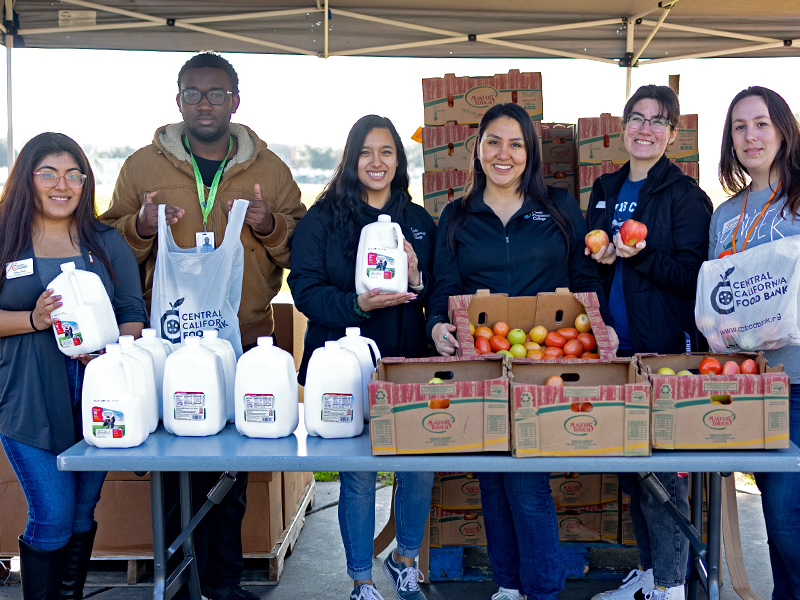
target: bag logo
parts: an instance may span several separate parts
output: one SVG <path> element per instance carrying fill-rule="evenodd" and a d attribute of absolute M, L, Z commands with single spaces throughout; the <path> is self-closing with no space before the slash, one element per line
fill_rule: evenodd
<path fill-rule="evenodd" d="M 176 300 L 174 303 L 169 303 L 170 309 L 165 311 L 160 320 L 162 337 L 174 344 L 179 344 L 181 341 L 180 330 L 181 332 L 180 319 L 180 312 L 176 309 L 184 303 L 185 297 Z"/>
<path fill-rule="evenodd" d="M 734 296 L 730 282 L 729 277 L 736 268 L 731 266 L 725 273 L 722 279 L 712 290 L 710 300 L 712 307 L 718 314 L 725 315 L 734 312 Z"/>

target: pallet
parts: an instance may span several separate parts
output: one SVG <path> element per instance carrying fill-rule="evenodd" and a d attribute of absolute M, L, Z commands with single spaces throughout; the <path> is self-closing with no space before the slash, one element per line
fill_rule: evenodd
<path fill-rule="evenodd" d="M 245 555 L 245 570 L 241 582 L 248 585 L 278 585 L 283 571 L 285 558 L 291 554 L 305 523 L 305 513 L 313 506 L 316 487 L 313 479 L 307 485 L 290 524 L 282 533 L 275 545 L 269 553 L 258 555 Z M 152 586 L 152 554 L 151 556 L 92 558 L 86 585 L 90 587 Z M 126 576 L 121 575 L 124 569 Z"/>
<path fill-rule="evenodd" d="M 611 579 L 621 579 L 638 564 L 638 547 L 619 544 L 582 542 L 562 542 L 560 545 L 566 577 L 572 579 L 584 578 Z M 429 573 L 430 581 L 483 581 L 492 579 L 492 570 L 485 547 L 461 546 L 445 546 L 438 548 L 430 548 L 429 559 Z"/>

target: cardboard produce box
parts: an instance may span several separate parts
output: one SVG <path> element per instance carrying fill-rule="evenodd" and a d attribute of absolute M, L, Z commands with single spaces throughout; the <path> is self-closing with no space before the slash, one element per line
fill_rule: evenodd
<path fill-rule="evenodd" d="M 574 166 L 577 161 L 577 148 L 575 134 L 575 126 L 572 124 L 542 123 L 540 136 L 541 140 L 542 160 L 543 164 L 557 163 L 561 164 L 565 163 Z"/>
<path fill-rule="evenodd" d="M 556 507 L 556 518 L 558 526 L 559 541 L 566 542 L 589 542 L 598 541 L 616 543 L 618 538 L 618 525 L 619 521 L 618 506 L 615 502 L 613 505 L 595 505 L 579 506 L 567 508 L 561 507 Z"/>
<path fill-rule="evenodd" d="M 546 163 L 542 165 L 543 176 L 545 184 L 558 188 L 567 189 L 572 196 L 576 196 L 576 178 L 575 167 L 568 163 Z"/>
<path fill-rule="evenodd" d="M 428 78 L 422 80 L 425 126 L 440 125 L 453 120 L 459 124 L 478 124 L 486 112 L 495 104 L 512 102 L 520 105 L 535 120 L 542 120 L 542 87 L 541 72 L 522 73 L 518 70 L 512 68 L 508 73 L 482 77 L 457 77 L 453 74 L 447 74 L 442 78 Z"/>
<path fill-rule="evenodd" d="M 743 353 L 728 355 L 694 353 L 675 355 L 637 354 L 642 372 L 652 384 L 652 444 L 655 449 L 728 449 L 789 448 L 789 379 L 781 366 L 769 367 L 761 354 Z M 740 364 L 749 357 L 755 359 L 759 367 L 759 375 L 660 375 L 656 372 L 663 367 L 672 368 L 676 373 L 682 370 L 696 370 L 705 356 L 712 356 L 722 363 L 730 359 Z"/>
<path fill-rule="evenodd" d="M 601 163 L 590 165 L 582 165 L 578 166 L 578 176 L 579 199 L 580 208 L 585 212 L 588 208 L 593 185 L 596 179 L 602 175 L 615 172 L 620 169 L 622 165 L 613 163 L 610 161 L 602 161 Z"/>
<path fill-rule="evenodd" d="M 0 556 L 19 556 L 18 536 L 24 532 L 27 520 L 27 504 L 23 491 L 15 478 L 13 481 L 6 480 L 0 481 L 0 519 Z M 5 454 L 0 451 L 0 462 L 6 461 Z"/>
<path fill-rule="evenodd" d="M 270 553 L 284 530 L 283 510 L 282 478 L 279 472 L 267 472 L 263 473 L 251 473 L 247 488 L 247 509 L 242 524 L 242 537 L 243 555 L 248 556 L 261 556 Z"/>
<path fill-rule="evenodd" d="M 590 474 L 570 473 L 550 473 L 550 484 L 552 496 L 555 505 L 563 507 L 586 505 L 600 505 L 618 501 L 619 485 L 616 474 L 608 474 L 594 473 Z"/>
<path fill-rule="evenodd" d="M 508 400 L 509 384 L 505 364 L 501 359 L 477 361 L 463 358 L 438 357 L 429 359 L 414 359 L 392 358 L 382 359 L 369 385 L 370 407 L 370 437 L 373 454 L 429 454 L 459 452 L 507 451 L 509 447 Z M 435 377 L 442 379 L 443 383 L 426 383 Z"/>
<path fill-rule="evenodd" d="M 486 546 L 485 526 L 481 510 L 448 510 L 440 507 L 432 506 L 430 513 L 430 547 L 439 547 L 451 545 L 466 546 Z"/>
<path fill-rule="evenodd" d="M 478 358 L 468 324 L 490 326 L 499 321 L 504 321 L 511 328 L 520 328 L 527 332 L 536 325 L 542 325 L 550 331 L 564 327 L 572 327 L 577 316 L 583 313 L 588 315 L 598 347 L 597 352 L 602 359 L 613 358 L 615 354 L 611 347 L 606 327 L 600 314 L 598 298 L 594 292 L 572 293 L 567 288 L 560 288 L 553 292 L 546 292 L 533 296 L 509 297 L 505 294 L 492 294 L 487 290 L 478 290 L 475 295 L 452 296 L 449 300 L 449 310 L 450 322 L 457 326 L 457 332 L 460 356 Z"/>
<path fill-rule="evenodd" d="M 432 504 L 450 510 L 463 510 L 481 508 L 481 498 L 479 481 L 475 473 L 462 473 L 435 473 L 432 497 Z"/>
<path fill-rule="evenodd" d="M 517 457 L 550 456 L 646 456 L 650 454 L 649 432 L 650 402 L 649 386 L 633 359 L 617 359 L 607 362 L 566 361 L 562 362 L 519 359 L 512 362 L 511 408 L 512 436 L 512 454 Z M 564 379 L 565 386 L 546 386 L 545 381 L 551 375 L 559 375 Z"/>
<path fill-rule="evenodd" d="M 423 186 L 424 206 L 427 211 L 436 221 L 447 203 L 464 195 L 471 180 L 469 171 L 459 171 L 451 169 L 439 172 L 424 172 L 422 178 Z"/>

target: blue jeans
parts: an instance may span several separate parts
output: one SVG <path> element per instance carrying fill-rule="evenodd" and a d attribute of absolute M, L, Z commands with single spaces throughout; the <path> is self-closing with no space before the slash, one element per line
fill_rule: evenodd
<path fill-rule="evenodd" d="M 653 568 L 654 584 L 665 587 L 672 587 L 684 584 L 689 552 L 689 541 L 665 508 L 656 501 L 651 494 L 642 488 L 637 473 L 620 473 L 618 476 L 622 491 L 631 496 L 630 513 L 636 539 L 639 548 L 641 569 L 645 570 Z M 689 500 L 688 477 L 681 478 L 675 473 L 654 473 L 669 494 L 671 502 L 688 518 L 689 514 Z"/>
<path fill-rule="evenodd" d="M 557 594 L 562 591 L 565 578 L 559 545 L 556 516 L 549 483 L 549 473 L 478 473 L 480 486 L 489 557 L 494 571 L 494 581 L 501 587 L 520 590 L 531 600 L 557 600 Z"/>
<path fill-rule="evenodd" d="M 24 542 L 41 550 L 48 551 L 56 550 L 66 545 L 73 532 L 85 532 L 93 529 L 94 513 L 106 472 L 62 472 L 57 469 L 56 455 L 51 452 L 15 441 L 0 435 L 0 442 L 19 481 L 28 503 L 28 519 L 23 538 Z M 80 361 L 66 357 L 70 394 L 73 406 L 73 424 L 78 433 L 81 429 L 81 394 L 84 368 Z"/>
<path fill-rule="evenodd" d="M 773 600 L 800 599 L 800 519 L 800 473 L 756 473 L 755 478 L 762 495 L 762 506 L 767 530 L 768 544 L 774 584 L 772 596 Z M 790 440 L 800 447 L 800 385 L 791 385 L 790 402 Z"/>
<path fill-rule="evenodd" d="M 355 581 L 372 580 L 372 562 L 374 545 L 376 472 L 340 472 L 340 492 L 338 510 L 339 524 L 346 555 L 348 575 Z M 395 496 L 395 518 L 398 555 L 416 559 L 426 534 L 425 525 L 429 514 L 434 474 L 430 472 L 396 472 L 397 486 Z"/>

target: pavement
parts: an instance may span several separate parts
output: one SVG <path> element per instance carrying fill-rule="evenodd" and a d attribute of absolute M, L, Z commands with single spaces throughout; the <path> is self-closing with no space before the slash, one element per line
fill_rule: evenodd
<path fill-rule="evenodd" d="M 264 600 L 346 600 L 353 586 L 346 573 L 344 550 L 339 534 L 337 508 L 339 487 L 337 482 L 317 483 L 315 504 L 307 514 L 305 526 L 291 554 L 285 559 L 283 577 L 278 585 L 254 584 L 263 574 L 246 570 L 242 585 Z M 737 491 L 744 560 L 752 589 L 764 600 L 771 598 L 772 582 L 760 496 L 754 487 L 745 486 Z M 88 576 L 93 585 L 87 585 L 84 598 L 96 600 L 149 600 L 152 596 L 152 573 L 147 573 L 140 584 L 132 586 L 124 585 L 125 573 L 92 570 Z M 470 582 L 437 582 L 421 586 L 428 600 L 489 600 L 498 587 L 491 581 Z M 617 587 L 618 581 L 611 579 L 584 578 L 567 581 L 559 600 L 588 600 L 596 593 Z M 386 600 L 394 600 L 394 593 L 382 570 L 382 561 L 394 545 L 390 546 L 382 555 L 374 560 L 374 575 L 377 588 Z M 377 492 L 377 513 L 376 533 L 381 530 L 388 517 L 391 498 L 391 487 L 383 486 Z M 0 584 L 0 600 L 22 600 L 16 563 L 12 563 L 12 573 L 5 585 Z M 736 600 L 738 596 L 733 589 L 723 560 L 724 577 L 720 600 Z M 115 578 L 123 585 L 116 585 Z"/>

